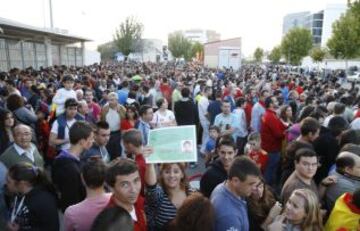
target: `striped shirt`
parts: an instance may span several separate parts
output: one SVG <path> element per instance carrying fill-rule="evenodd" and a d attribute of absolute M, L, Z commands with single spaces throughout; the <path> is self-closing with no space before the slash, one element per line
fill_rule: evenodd
<path fill-rule="evenodd" d="M 175 218 L 177 212 L 177 208 L 175 206 L 168 197 L 168 196 L 165 192 L 162 187 L 158 185 L 152 186 L 147 186 L 146 195 L 146 212 L 148 223 L 149 230 L 160 230 L 169 222 Z"/>

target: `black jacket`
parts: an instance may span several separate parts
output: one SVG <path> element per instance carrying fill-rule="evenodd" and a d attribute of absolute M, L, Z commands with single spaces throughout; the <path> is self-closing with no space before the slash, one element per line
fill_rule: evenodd
<path fill-rule="evenodd" d="M 48 192 L 44 190 L 37 188 L 33 188 L 30 192 L 26 194 L 23 204 L 19 213 L 16 217 L 15 221 L 20 227 L 21 231 L 59 231 L 59 220 L 56 200 L 55 196 Z M 17 206 L 19 206 L 22 197 L 17 197 Z"/>
<path fill-rule="evenodd" d="M 52 179 L 57 188 L 60 193 L 60 209 L 64 212 L 67 207 L 74 204 L 78 203 L 84 199 L 86 195 L 85 189 L 82 183 L 80 175 L 80 161 L 70 155 L 70 154 L 63 150 L 57 158 L 55 159 L 52 170 Z"/>
<path fill-rule="evenodd" d="M 200 190 L 203 195 L 209 198 L 211 194 L 217 185 L 223 182 L 227 179 L 228 176 L 226 171 L 223 166 L 223 165 L 219 159 L 216 159 L 208 168 L 202 177 L 200 183 Z"/>
<path fill-rule="evenodd" d="M 181 100 L 176 102 L 174 108 L 174 112 L 177 124 L 180 125 L 194 125 L 197 123 L 198 113 L 197 108 L 195 104 L 192 100 L 193 99 L 188 99 L 190 100 L 184 101 Z"/>
<path fill-rule="evenodd" d="M 316 152 L 319 158 L 320 166 L 318 169 L 314 178 L 315 182 L 318 184 L 325 178 L 327 177 L 331 166 L 335 163 L 335 160 L 340 150 L 340 147 L 338 141 L 331 133 L 331 132 L 328 128 L 322 127 L 321 126 L 320 134 L 318 138 L 314 141 L 313 145 Z"/>

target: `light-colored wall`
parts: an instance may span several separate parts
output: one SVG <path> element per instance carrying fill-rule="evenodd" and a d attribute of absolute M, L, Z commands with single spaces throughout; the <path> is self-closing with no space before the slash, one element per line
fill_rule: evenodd
<path fill-rule="evenodd" d="M 324 16 L 322 34 L 321 45 L 322 47 L 326 47 L 326 44 L 329 38 L 331 37 L 332 33 L 332 25 L 335 21 L 339 19 L 342 13 L 345 13 L 347 8 L 346 4 L 330 4 L 328 5 L 327 5 L 324 11 Z"/>
<path fill-rule="evenodd" d="M 101 56 L 99 52 L 98 51 L 86 50 L 85 48 L 85 65 L 91 65 L 95 63 L 98 63 L 99 64 L 101 60 Z"/>
<path fill-rule="evenodd" d="M 218 56 L 216 55 L 207 55 L 205 56 L 204 57 L 204 64 L 209 67 L 212 68 L 216 68 L 218 64 Z"/>

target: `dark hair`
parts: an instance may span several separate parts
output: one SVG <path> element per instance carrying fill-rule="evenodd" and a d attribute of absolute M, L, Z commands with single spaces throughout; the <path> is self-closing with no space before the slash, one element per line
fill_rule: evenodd
<path fill-rule="evenodd" d="M 290 105 L 284 105 L 280 107 L 280 115 L 279 117 L 285 121 L 289 120 L 288 119 L 286 113 L 287 109 L 290 108 L 291 108 L 292 111 L 292 109 Z M 292 121 L 292 118 L 289 119 Z"/>
<path fill-rule="evenodd" d="M 77 121 L 70 127 L 69 132 L 69 137 L 70 143 L 74 145 L 78 143 L 79 141 L 89 138 L 91 134 L 93 131 L 93 129 L 89 123 L 85 121 Z"/>
<path fill-rule="evenodd" d="M 129 213 L 124 208 L 117 206 L 115 207 L 107 208 L 102 211 L 96 218 L 93 223 L 91 229 L 91 231 L 115 231 L 119 230 L 124 231 L 132 231 L 134 230 L 134 226 L 133 221 Z"/>
<path fill-rule="evenodd" d="M 68 98 L 65 102 L 65 109 L 69 107 L 76 106 L 78 106 L 78 103 L 76 99 L 72 98 Z"/>
<path fill-rule="evenodd" d="M 114 186 L 116 182 L 116 177 L 120 175 L 120 176 L 129 175 L 138 171 L 137 163 L 130 159 L 116 159 L 110 163 L 110 167 L 107 170 L 105 180 L 107 184 L 111 187 L 115 187 Z"/>
<path fill-rule="evenodd" d="M 18 182 L 21 181 L 25 181 L 29 183 L 34 187 L 39 187 L 47 191 L 52 194 L 57 198 L 57 196 L 55 188 L 43 170 L 27 162 L 20 162 L 10 167 L 8 171 L 8 175 L 14 180 Z"/>
<path fill-rule="evenodd" d="M 217 140 L 215 147 L 217 149 L 224 145 L 225 146 L 229 146 L 233 148 L 235 151 L 237 148 L 236 143 L 234 141 L 233 137 L 229 135 L 222 135 L 218 137 Z"/>
<path fill-rule="evenodd" d="M 339 145 L 340 143 L 340 147 L 342 147 L 346 144 L 350 143 L 358 145 L 360 144 L 360 132 L 359 130 L 349 129 L 345 131 L 341 134 Z"/>
<path fill-rule="evenodd" d="M 7 108 L 11 111 L 13 112 L 14 111 L 24 106 L 24 101 L 23 97 L 20 96 L 16 94 L 12 94 L 10 95 L 9 95 L 6 102 L 7 104 Z"/>
<path fill-rule="evenodd" d="M 270 96 L 266 98 L 264 104 L 265 102 L 265 107 L 268 108 L 269 108 L 272 103 L 273 105 L 273 101 L 272 97 L 274 96 Z"/>
<path fill-rule="evenodd" d="M 141 116 L 142 116 L 147 113 L 148 109 L 152 109 L 153 108 L 149 105 L 143 105 L 140 107 L 139 114 Z"/>
<path fill-rule="evenodd" d="M 306 106 L 300 111 L 300 115 L 298 121 L 299 122 L 300 122 L 307 117 L 309 117 L 312 112 L 314 111 L 315 107 L 311 106 Z"/>
<path fill-rule="evenodd" d="M 360 208 L 360 188 L 358 188 L 353 192 L 352 199 L 352 204 L 354 204 L 359 210 Z"/>
<path fill-rule="evenodd" d="M 186 87 L 184 87 L 183 89 L 182 87 L 181 94 L 183 98 L 188 98 L 190 95 L 190 89 Z"/>
<path fill-rule="evenodd" d="M 260 92 L 260 96 L 263 97 L 264 97 L 265 93 L 269 93 L 269 91 L 265 89 L 264 89 Z"/>
<path fill-rule="evenodd" d="M 241 97 L 237 99 L 236 103 L 236 107 L 241 107 L 245 102 L 245 98 Z"/>
<path fill-rule="evenodd" d="M 13 116 L 12 112 L 6 109 L 0 111 L 0 131 L 2 131 L 0 137 L 0 147 L 4 147 L 9 144 L 10 139 L 8 134 L 5 128 L 5 122 L 8 116 L 9 115 Z M 14 120 L 14 124 L 15 126 L 15 122 Z"/>
<path fill-rule="evenodd" d="M 105 179 L 106 171 L 106 167 L 104 163 L 101 159 L 95 158 L 94 159 L 90 158 L 89 158 L 82 167 L 82 171 L 81 171 L 84 181 L 85 185 L 89 188 L 95 189 L 103 186 Z"/>
<path fill-rule="evenodd" d="M 126 109 L 128 112 L 129 110 L 133 112 L 134 114 L 134 120 L 137 120 L 139 116 L 138 110 L 137 110 L 136 106 L 132 105 L 128 105 L 127 104 Z M 125 117 L 127 119 L 129 119 L 127 114 L 126 112 Z"/>
<path fill-rule="evenodd" d="M 355 161 L 353 157 L 349 155 L 345 155 L 343 156 L 339 156 L 337 157 L 335 162 L 337 171 L 341 172 L 339 173 L 344 173 L 345 168 L 348 167 L 353 168 L 355 165 Z"/>
<path fill-rule="evenodd" d="M 347 121 L 341 116 L 334 116 L 334 117 L 330 119 L 328 126 L 328 127 L 331 132 L 331 134 L 335 137 L 336 137 L 341 134 L 344 130 L 348 129 L 349 125 Z"/>
<path fill-rule="evenodd" d="M 136 129 L 130 129 L 126 131 L 125 131 L 122 137 L 123 139 L 123 143 L 129 143 L 137 147 L 140 147 L 142 144 L 142 135 L 140 131 Z"/>
<path fill-rule="evenodd" d="M 162 106 L 165 101 L 165 99 L 163 98 L 161 98 L 156 101 L 156 106 L 159 108 Z"/>
<path fill-rule="evenodd" d="M 315 119 L 310 117 L 306 117 L 308 118 L 305 118 L 301 121 L 300 128 L 301 135 L 304 136 L 308 135 L 310 133 L 314 134 L 320 129 L 320 125 L 318 121 Z"/>
<path fill-rule="evenodd" d="M 256 163 L 246 156 L 242 156 L 235 158 L 229 170 L 228 178 L 231 179 L 236 176 L 240 181 L 244 182 L 246 179 L 248 175 L 256 176 L 260 177 L 261 176 L 261 172 Z"/>
<path fill-rule="evenodd" d="M 295 153 L 295 160 L 298 164 L 300 160 L 303 157 L 317 157 L 317 155 L 315 151 L 311 149 L 307 148 L 302 148 L 298 149 Z"/>
<path fill-rule="evenodd" d="M 108 130 L 109 128 L 109 124 L 105 121 L 100 121 L 96 123 L 96 129 L 97 131 L 101 129 Z"/>
<path fill-rule="evenodd" d="M 349 143 L 347 144 L 346 144 L 341 148 L 340 152 L 345 152 L 345 151 L 353 153 L 359 156 L 360 156 L 360 146 L 355 144 Z"/>
<path fill-rule="evenodd" d="M 344 113 L 345 109 L 345 105 L 342 103 L 336 103 L 334 107 L 334 112 L 336 115 L 340 115 L 340 114 Z"/>
<path fill-rule="evenodd" d="M 126 80 L 124 80 L 121 84 L 122 88 L 127 88 L 129 85 L 128 81 Z"/>
<path fill-rule="evenodd" d="M 258 199 L 256 199 L 250 196 L 247 200 L 248 204 L 248 210 L 249 216 L 254 216 L 259 223 L 260 224 L 262 224 L 266 219 L 271 209 L 274 205 L 276 203 L 276 199 L 273 193 L 268 185 L 267 186 L 265 182 L 262 178 L 260 184 L 264 184 L 264 191 L 262 197 Z"/>
<path fill-rule="evenodd" d="M 204 196 L 200 193 L 196 192 L 187 197 L 184 201 L 181 207 L 178 209 L 174 223 L 174 227 L 176 231 L 183 231 L 187 230 L 196 231 L 200 231 L 205 230 L 210 231 L 214 229 L 212 222 L 215 218 L 215 214 L 214 209 L 209 199 Z"/>
<path fill-rule="evenodd" d="M 220 128 L 219 127 L 215 125 L 211 125 L 209 128 L 209 132 L 211 130 L 216 130 L 218 134 L 219 133 L 220 135 Z"/>

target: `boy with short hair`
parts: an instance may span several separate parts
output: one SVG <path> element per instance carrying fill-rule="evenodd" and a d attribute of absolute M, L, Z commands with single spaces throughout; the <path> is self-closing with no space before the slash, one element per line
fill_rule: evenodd
<path fill-rule="evenodd" d="M 205 155 L 204 156 L 206 160 L 208 160 L 211 154 L 212 153 L 213 153 L 215 149 L 216 141 L 220 134 L 220 130 L 218 126 L 212 125 L 209 129 L 209 138 L 206 143 L 205 151 Z"/>
<path fill-rule="evenodd" d="M 81 201 L 85 198 L 85 189 L 82 183 L 80 175 L 80 155 L 86 150 L 90 149 L 93 143 L 94 136 L 92 127 L 86 122 L 82 121 L 77 121 L 70 127 L 69 131 L 70 149 L 66 150 L 62 150 L 60 154 L 56 158 L 53 165 L 52 172 L 52 179 L 60 193 L 60 208 L 62 209 L 63 213 L 67 207 L 71 205 L 75 204 Z"/>
<path fill-rule="evenodd" d="M 257 165 L 260 169 L 262 173 L 264 173 L 267 165 L 268 159 L 268 155 L 266 151 L 261 148 L 261 137 L 259 133 L 255 132 L 254 132 L 250 134 L 248 138 L 248 148 L 246 152 L 246 156 L 247 154 L 250 158 L 251 159 L 256 162 Z"/>

